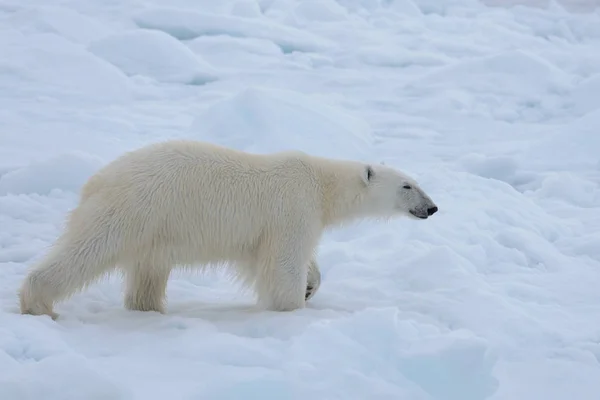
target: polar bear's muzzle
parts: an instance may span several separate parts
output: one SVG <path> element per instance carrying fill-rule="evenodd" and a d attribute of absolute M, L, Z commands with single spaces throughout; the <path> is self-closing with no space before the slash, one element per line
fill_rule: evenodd
<path fill-rule="evenodd" d="M 412 210 L 409 210 L 409 213 L 415 217 L 419 219 L 426 219 L 438 211 L 438 207 L 436 206 L 432 206 L 430 207 L 424 207 Z"/>

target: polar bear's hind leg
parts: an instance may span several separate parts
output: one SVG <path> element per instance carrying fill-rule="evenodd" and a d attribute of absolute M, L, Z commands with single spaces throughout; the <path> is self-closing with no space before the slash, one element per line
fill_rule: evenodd
<path fill-rule="evenodd" d="M 90 226 L 77 236 L 68 231 L 64 234 L 46 257 L 38 263 L 36 267 L 30 271 L 19 292 L 21 314 L 48 315 L 55 319 L 59 316 L 53 311 L 53 307 L 56 302 L 63 300 L 84 289 L 115 267 L 119 238 L 110 236 L 106 229 L 100 229 Z M 95 221 L 88 221 L 89 225 L 93 225 Z"/>

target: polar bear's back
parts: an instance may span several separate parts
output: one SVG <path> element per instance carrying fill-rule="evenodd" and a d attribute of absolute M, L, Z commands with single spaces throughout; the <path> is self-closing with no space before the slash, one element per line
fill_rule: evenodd
<path fill-rule="evenodd" d="M 136 245 L 147 243 L 171 245 L 180 245 L 186 248 L 201 247 L 205 252 L 208 248 L 213 254 L 202 254 L 206 258 L 215 259 L 231 256 L 232 249 L 243 249 L 260 240 L 266 229 L 272 229 L 283 223 L 292 223 L 294 219 L 319 218 L 310 214 L 319 212 L 318 195 L 319 189 L 314 170 L 302 153 L 281 153 L 270 155 L 255 155 L 201 142 L 187 141 L 172 141 L 152 145 L 126 154 L 106 166 L 90 179 L 82 191 L 82 203 L 91 202 L 96 207 L 107 208 L 120 216 L 114 220 L 128 225 L 124 229 L 129 232 Z M 199 255 L 189 255 L 196 261 Z"/>

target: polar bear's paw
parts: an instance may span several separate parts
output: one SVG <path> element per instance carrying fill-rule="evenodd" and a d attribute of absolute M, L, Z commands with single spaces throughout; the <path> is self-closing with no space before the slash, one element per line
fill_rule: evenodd
<path fill-rule="evenodd" d="M 306 290 L 305 299 L 307 301 L 313 297 L 313 296 L 316 292 L 316 287 L 309 285 L 308 285 Z"/>
<path fill-rule="evenodd" d="M 307 282 L 307 286 L 305 294 L 305 301 L 310 300 L 314 296 L 318 289 L 320 285 L 321 281 L 321 274 L 316 260 L 312 259 L 309 264 L 308 271 Z"/>

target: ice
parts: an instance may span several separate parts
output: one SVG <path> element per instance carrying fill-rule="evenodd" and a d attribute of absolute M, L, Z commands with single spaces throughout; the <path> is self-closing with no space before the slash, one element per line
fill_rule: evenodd
<path fill-rule="evenodd" d="M 170 399 L 518 400 L 596 400 L 600 389 L 600 83 L 600 7 L 595 0 L 337 0 L 176 0 L 167 7 L 159 0 L 9 1 L 0 4 L 0 400 Z M 86 179 L 106 162 L 144 144 L 180 137 L 205 140 L 258 153 L 295 149 L 335 158 L 350 158 L 393 165 L 416 177 L 441 210 L 428 221 L 362 222 L 325 233 L 317 252 L 323 280 L 320 290 L 304 309 L 286 313 L 267 312 L 255 306 L 253 297 L 221 273 L 174 272 L 169 280 L 167 314 L 129 312 L 123 308 L 122 276 L 114 273 L 56 306 L 60 319 L 20 315 L 17 293 L 29 266 L 42 257 L 59 235 Z"/>
<path fill-rule="evenodd" d="M 386 44 L 363 49 L 360 54 L 361 61 L 369 65 L 387 67 L 391 67 L 404 68 L 412 66 L 441 66 L 446 64 L 448 60 L 439 55 L 412 51 L 401 48 L 396 48 L 392 45 Z"/>
<path fill-rule="evenodd" d="M 413 1 L 409 0 L 392 0 L 388 2 L 390 10 L 402 14 L 413 16 L 419 16 L 422 14 L 421 11 Z"/>
<path fill-rule="evenodd" d="M 202 36 L 189 41 L 188 45 L 192 50 L 196 51 L 200 54 L 205 54 L 210 57 L 214 57 L 216 55 L 231 56 L 231 54 L 243 53 L 242 56 L 249 57 L 256 55 L 265 58 L 265 56 L 277 57 L 282 54 L 280 48 L 268 40 L 251 38 L 240 38 L 223 35 L 218 35 L 214 36 Z"/>
<path fill-rule="evenodd" d="M 345 9 L 336 2 L 331 0 L 309 0 L 298 3 L 295 8 L 294 13 L 296 16 L 311 22 L 317 21 L 324 22 L 340 21 L 348 18 Z"/>
<path fill-rule="evenodd" d="M 516 50 L 460 62 L 425 76 L 420 79 L 433 85 L 451 82 L 472 90 L 484 91 L 492 88 L 514 92 L 517 87 L 523 91 L 539 92 L 547 89 L 550 83 L 555 83 L 556 87 L 567 80 L 562 71 L 539 57 L 521 50 Z M 519 85 L 527 85 L 519 88 Z"/>
<path fill-rule="evenodd" d="M 191 134 L 200 139 L 252 152 L 274 152 L 295 149 L 324 156 L 355 158 L 364 157 L 372 146 L 372 133 L 369 124 L 352 116 L 318 99 L 289 91 L 251 87 L 213 105 L 196 117 L 190 128 Z"/>
<path fill-rule="evenodd" d="M 199 55 L 216 68 L 223 75 L 235 75 L 240 63 L 246 65 L 248 70 L 261 70 L 269 65 L 282 59 L 283 53 L 279 47 L 272 42 L 264 39 L 248 38 L 240 38 L 223 35 L 217 35 L 215 36 L 201 36 L 186 43 L 190 50 Z"/>
<path fill-rule="evenodd" d="M 113 34 L 93 42 L 89 46 L 89 50 L 94 54 L 104 59 L 117 67 L 126 74 L 130 76 L 140 75 L 153 78 L 160 82 L 191 84 L 200 85 L 217 79 L 217 72 L 197 55 L 183 44 L 171 36 L 161 31 L 138 29 Z"/>
<path fill-rule="evenodd" d="M 295 28 L 284 26 L 268 20 L 243 17 L 232 15 L 221 15 L 195 11 L 170 8 L 157 8 L 140 12 L 134 16 L 135 22 L 142 28 L 155 29 L 163 31 L 181 40 L 190 39 L 205 35 L 213 35 L 224 34 L 236 37 L 251 37 L 271 40 L 287 53 L 298 51 L 314 52 L 327 49 L 332 46 L 329 41 L 309 32 L 304 32 Z"/>
<path fill-rule="evenodd" d="M 548 198 L 555 198 L 578 206 L 584 208 L 593 208 L 600 203 L 600 189 L 595 181 L 585 179 L 572 173 L 564 172 L 551 174 L 544 179 L 539 190 L 538 195 Z"/>
<path fill-rule="evenodd" d="M 515 186 L 520 182 L 519 165 L 515 159 L 507 156 L 487 157 L 483 154 L 469 154 L 461 158 L 461 162 L 467 171 L 482 177 L 503 181 L 514 186 Z"/>
<path fill-rule="evenodd" d="M 574 106 L 580 113 L 586 113 L 600 109 L 600 99 L 597 95 L 600 91 L 600 73 L 599 73 L 579 83 L 573 91 L 573 98 Z"/>
<path fill-rule="evenodd" d="M 8 172 L 0 176 L 0 195 L 13 194 L 31 194 L 33 193 L 45 195 L 56 189 L 68 191 L 78 191 L 85 181 L 103 164 L 102 160 L 97 157 L 85 154 L 77 153 L 68 153 L 45 160 L 27 165 Z"/>
<path fill-rule="evenodd" d="M 469 110 L 475 113 L 490 113 L 497 119 L 511 122 L 517 119 L 524 119 L 528 121 L 538 121 L 547 119 L 566 106 L 564 98 L 571 86 L 569 76 L 555 66 L 540 57 L 522 50 L 512 50 L 497 54 L 458 61 L 419 77 L 407 85 L 406 90 L 412 94 L 425 90 L 430 91 L 446 90 L 462 97 L 461 104 L 455 107 Z M 502 103 L 496 102 L 500 95 L 504 98 Z M 488 107 L 484 103 L 491 103 L 493 107 Z"/>
<path fill-rule="evenodd" d="M 40 7 L 20 9 L 13 14 L 8 18 L 8 22 L 16 28 L 26 33 L 51 33 L 59 35 L 71 41 L 85 45 L 106 35 L 110 32 L 107 26 L 96 20 L 71 9 L 59 6 L 53 7 Z"/>
<path fill-rule="evenodd" d="M 426 9 L 436 6 L 435 2 L 430 2 L 426 0 L 419 0 L 415 1 L 409 0 L 339 0 L 338 3 L 348 9 L 361 14 L 368 18 L 372 15 L 381 16 L 381 12 L 387 14 L 393 13 L 396 19 L 399 15 L 418 16 L 422 16 L 421 8 Z M 439 3 L 437 5 L 439 8 Z"/>
<path fill-rule="evenodd" d="M 241 0 L 234 3 L 231 8 L 231 14 L 236 16 L 253 18 L 254 17 L 261 17 L 261 11 L 259 5 L 256 1 L 252 0 Z"/>
<path fill-rule="evenodd" d="M 13 91 L 13 96 L 23 96 L 27 97 L 43 95 L 61 100 L 68 98 L 85 98 L 85 102 L 120 103 L 130 100 L 130 85 L 126 77 L 117 68 L 93 55 L 81 47 L 54 33 L 37 33 L 23 34 L 15 30 L 5 29 L 0 37 L 0 46 L 2 53 L 0 60 L 0 70 L 4 78 L 0 83 L 0 89 Z"/>
<path fill-rule="evenodd" d="M 87 365 L 88 361 L 83 357 L 75 355 L 58 355 L 60 356 L 46 358 L 34 363 L 25 363 L 7 370 L 0 378 L 0 390 L 6 399 L 33 400 L 41 398 L 52 400 L 75 400 L 83 398 L 94 400 L 108 399 L 123 400 L 130 398 L 126 390 L 95 371 Z"/>
<path fill-rule="evenodd" d="M 600 170 L 597 166 L 600 165 L 600 155 L 597 150 L 600 146 L 600 136 L 595 136 L 596 128 L 600 122 L 600 107 L 580 117 L 575 117 L 567 124 L 559 128 L 553 127 L 542 130 L 543 134 L 547 136 L 547 140 L 542 143 L 536 145 L 532 144 L 527 147 L 526 155 L 535 163 L 539 166 L 551 170 L 555 170 L 558 168 L 565 168 L 567 172 L 572 169 L 579 170 L 583 169 L 589 171 Z M 541 154 L 554 154 L 557 159 L 553 160 L 546 158 Z M 569 157 L 568 154 L 577 154 L 577 157 Z"/>

